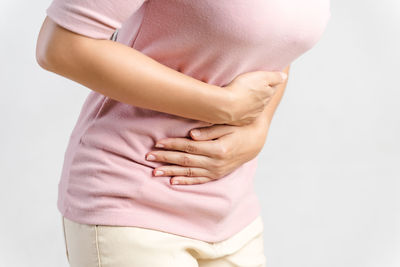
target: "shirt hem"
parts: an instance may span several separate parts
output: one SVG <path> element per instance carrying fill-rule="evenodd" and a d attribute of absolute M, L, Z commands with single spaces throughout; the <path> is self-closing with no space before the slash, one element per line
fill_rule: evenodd
<path fill-rule="evenodd" d="M 66 218 L 81 224 L 121 226 L 126 226 L 139 227 L 156 230 L 189 238 L 211 243 L 221 242 L 229 238 L 242 230 L 261 215 L 261 208 L 257 197 L 242 201 L 247 201 L 246 205 L 242 205 L 229 216 L 219 223 L 218 227 L 215 227 L 215 222 L 208 225 L 198 225 L 196 218 L 178 217 L 171 214 L 153 212 L 133 207 L 128 210 L 100 210 L 92 211 L 79 209 L 68 206 L 64 199 L 63 205 L 58 204 L 57 207 L 60 213 Z M 246 216 L 237 216 L 241 214 Z"/>

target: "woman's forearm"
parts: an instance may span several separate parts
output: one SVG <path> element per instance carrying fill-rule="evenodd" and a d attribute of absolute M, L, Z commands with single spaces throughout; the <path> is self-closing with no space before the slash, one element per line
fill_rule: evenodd
<path fill-rule="evenodd" d="M 228 125 L 221 125 L 217 124 L 207 127 L 196 128 L 197 133 L 195 136 L 192 129 L 190 132 L 191 138 L 164 138 L 156 142 L 155 148 L 163 147 L 162 151 L 155 149 L 145 156 L 154 155 L 153 161 L 166 163 L 167 164 L 153 169 L 153 175 L 162 177 L 165 176 L 174 176 L 171 181 L 178 181 L 179 184 L 197 184 L 209 182 L 224 177 L 241 166 L 245 163 L 255 158 L 262 150 L 266 141 L 271 121 L 274 114 L 282 98 L 287 82 L 283 84 L 278 85 L 277 91 L 262 112 L 253 123 L 239 127 Z M 287 75 L 289 70 L 289 66 L 284 71 Z M 161 144 L 164 146 L 157 146 Z"/>
<path fill-rule="evenodd" d="M 138 51 L 120 43 L 107 40 L 97 40 L 74 33 L 63 28 L 54 23 L 50 18 L 46 17 L 39 35 L 37 46 L 36 56 L 39 63 L 45 69 L 66 77 L 102 94 L 118 101 L 140 107 L 212 123 L 226 123 L 225 118 L 230 117 L 226 112 L 229 108 L 229 100 L 224 95 L 224 90 L 220 87 L 205 83 L 166 66 Z"/>

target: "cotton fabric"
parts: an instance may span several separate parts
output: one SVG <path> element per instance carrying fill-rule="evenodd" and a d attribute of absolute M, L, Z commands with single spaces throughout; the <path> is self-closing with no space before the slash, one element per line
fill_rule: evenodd
<path fill-rule="evenodd" d="M 149 267 L 264 267 L 266 263 L 266 258 L 264 254 L 263 229 L 263 223 L 260 215 L 255 220 L 237 233 L 222 242 L 206 242 L 161 231 L 137 227 L 111 226 L 79 224 L 62 216 L 66 254 L 70 267 L 130 267 L 134 266 Z"/>
<path fill-rule="evenodd" d="M 168 137 L 189 137 L 190 129 L 210 125 L 203 122 L 134 106 L 114 100 L 92 90 L 86 98 L 75 126 L 70 136 L 58 189 L 57 207 L 63 216 L 78 223 L 123 226 L 134 226 L 163 231 L 208 242 L 218 242 L 226 239 L 237 233 L 260 215 L 261 207 L 254 189 L 254 179 L 258 157 L 247 162 L 223 178 L 208 183 L 192 185 L 171 185 L 168 177 L 152 177 L 152 169 L 166 163 L 146 161 L 145 154 L 154 149 L 154 145 L 157 140 Z M 167 66 L 204 82 L 224 87 L 239 74 L 256 70 L 281 71 L 301 55 L 312 48 L 322 36 L 330 16 L 329 0 L 118 0 L 53 0 L 46 10 L 47 15 L 61 26 L 76 33 L 95 39 L 109 39 L 115 29 L 119 29 L 116 41 L 137 50 Z"/>

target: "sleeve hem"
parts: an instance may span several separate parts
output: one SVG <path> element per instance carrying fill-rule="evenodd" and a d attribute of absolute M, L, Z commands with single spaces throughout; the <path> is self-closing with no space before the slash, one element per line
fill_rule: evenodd
<path fill-rule="evenodd" d="M 46 10 L 47 16 L 60 26 L 75 33 L 88 37 L 95 39 L 109 39 L 116 28 L 113 28 L 103 24 L 93 22 L 93 20 L 89 21 L 84 17 L 76 13 L 70 12 L 65 8 L 61 8 L 53 3 Z"/>

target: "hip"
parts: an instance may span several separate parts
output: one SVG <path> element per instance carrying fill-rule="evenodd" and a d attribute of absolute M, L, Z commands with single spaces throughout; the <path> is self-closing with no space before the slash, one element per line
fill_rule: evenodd
<path fill-rule="evenodd" d="M 182 266 L 189 267 L 208 266 L 206 267 L 219 266 L 265 266 L 263 235 L 263 223 L 261 214 L 242 229 L 226 239 L 218 242 L 208 242 L 171 233 L 142 227 L 115 226 L 92 224 L 81 224 L 62 216 L 62 221 L 67 259 L 71 267 L 123 267 L 127 266 L 156 267 L 178 267 Z"/>

